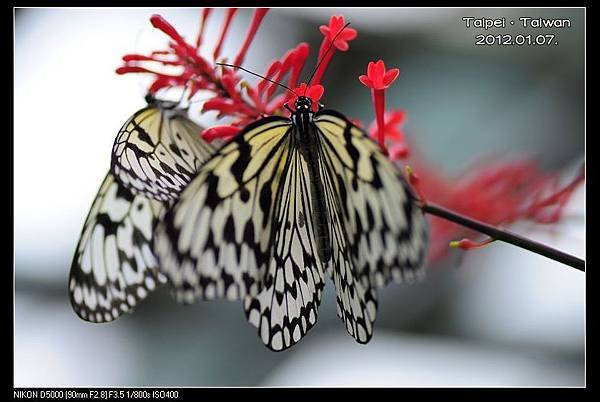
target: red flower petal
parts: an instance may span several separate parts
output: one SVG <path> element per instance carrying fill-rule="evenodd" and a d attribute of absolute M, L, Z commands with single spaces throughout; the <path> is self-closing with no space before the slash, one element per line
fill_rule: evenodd
<path fill-rule="evenodd" d="M 219 57 L 223 43 L 228 31 L 233 18 L 239 9 L 236 8 L 229 8 L 226 13 L 224 23 L 222 27 L 218 41 L 213 52 L 213 57 L 215 61 Z"/>
<path fill-rule="evenodd" d="M 341 34 L 340 34 L 338 38 L 340 38 L 345 41 L 349 41 L 354 39 L 357 37 L 357 33 L 356 29 L 348 27 L 346 29 L 345 28 Z"/>
<path fill-rule="evenodd" d="M 370 88 L 373 86 L 373 82 L 369 79 L 367 75 L 360 75 L 359 78 L 360 82 L 364 84 L 366 86 Z"/>
<path fill-rule="evenodd" d="M 342 39 L 337 38 L 333 45 L 339 50 L 342 51 L 347 51 L 349 48 L 349 46 L 347 42 Z"/>
<path fill-rule="evenodd" d="M 390 70 L 389 70 L 384 74 L 383 79 L 383 85 L 388 86 L 395 81 L 399 74 L 399 69 L 395 68 Z"/>
<path fill-rule="evenodd" d="M 319 102 L 324 92 L 324 87 L 321 85 L 316 84 L 318 85 L 313 85 L 309 87 L 309 88 L 306 92 L 306 96 L 307 96 L 314 102 Z"/>
<path fill-rule="evenodd" d="M 348 27 L 344 28 L 345 24 L 345 20 L 343 16 L 332 15 L 328 25 L 321 25 L 319 28 L 322 34 L 323 34 L 328 45 L 333 41 L 334 47 L 341 51 L 346 51 L 350 48 L 347 42 L 357 37 L 357 30 Z M 319 57 L 323 56 L 321 53 Z"/>
<path fill-rule="evenodd" d="M 369 81 L 359 78 L 363 84 L 372 89 L 376 90 L 380 90 L 387 89 L 391 84 L 396 79 L 399 74 L 399 70 L 396 68 L 391 69 L 386 72 L 385 64 L 384 64 L 383 60 L 379 60 L 376 62 L 369 62 L 367 68 L 367 76 L 369 79 Z"/>

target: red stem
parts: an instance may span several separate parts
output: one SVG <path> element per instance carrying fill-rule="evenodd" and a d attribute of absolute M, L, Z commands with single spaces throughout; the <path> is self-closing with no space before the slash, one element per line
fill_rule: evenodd
<path fill-rule="evenodd" d="M 201 45 L 204 32 L 207 20 L 213 9 L 209 8 L 205 8 L 203 10 L 200 25 L 200 27 L 196 42 L 196 48 L 199 48 Z"/>
<path fill-rule="evenodd" d="M 322 43 L 319 53 L 318 61 L 323 57 L 322 62 L 321 60 L 312 82 L 313 85 L 320 84 L 325 71 L 327 67 L 335 52 L 335 47 L 332 48 L 327 54 L 323 54 L 330 44 L 329 39 L 325 38 Z"/>
<path fill-rule="evenodd" d="M 484 234 L 489 235 L 491 239 L 505 242 L 544 256 L 572 267 L 578 270 L 585 272 L 585 261 L 579 258 L 537 242 L 508 231 L 500 229 L 486 223 L 465 216 L 437 205 L 430 203 L 421 205 L 422 212 L 431 214 Z"/>
<path fill-rule="evenodd" d="M 237 8 L 229 8 L 226 14 L 225 21 L 222 27 L 219 39 L 213 53 L 214 60 L 216 60 L 220 54 L 223 43 L 229 29 L 232 20 L 238 10 Z"/>
<path fill-rule="evenodd" d="M 385 109 L 385 90 L 377 89 L 372 89 L 372 96 L 374 105 L 378 131 L 377 135 L 379 144 L 382 149 L 386 150 L 384 133 L 385 123 L 384 115 Z"/>
<path fill-rule="evenodd" d="M 234 65 L 242 65 L 244 59 L 248 49 L 253 40 L 256 33 L 260 25 L 262 20 L 269 10 L 265 8 L 260 8 L 255 10 L 254 16 L 244 42 L 233 62 Z"/>

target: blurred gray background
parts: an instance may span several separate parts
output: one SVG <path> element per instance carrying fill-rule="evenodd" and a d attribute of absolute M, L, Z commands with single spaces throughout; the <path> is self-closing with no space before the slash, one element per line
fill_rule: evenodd
<path fill-rule="evenodd" d="M 367 346 L 355 343 L 336 316 L 332 282 L 326 286 L 317 326 L 296 346 L 279 354 L 264 348 L 252 326 L 246 322 L 240 302 L 207 302 L 185 307 L 175 303 L 164 288 L 153 293 L 133 313 L 107 325 L 82 322 L 69 307 L 66 280 L 83 221 L 109 165 L 112 143 L 121 124 L 142 105 L 146 78 L 114 74 L 123 54 L 163 48 L 165 36 L 151 28 L 148 18 L 159 12 L 189 39 L 196 36 L 200 9 L 17 9 L 15 15 L 15 288 L 15 386 L 169 386 L 337 385 L 426 386 L 582 386 L 585 382 L 585 274 L 508 245 L 498 244 L 465 254 L 454 250 L 444 262 L 430 266 L 426 282 L 410 286 L 390 285 L 381 292 L 374 337 Z M 336 53 L 326 74 L 324 104 L 369 123 L 374 118 L 369 93 L 357 80 L 370 60 L 384 59 L 388 67 L 399 67 L 402 73 L 387 95 L 388 108 L 405 108 L 409 118 L 404 131 L 430 164 L 447 174 L 459 173 L 482 154 L 534 155 L 547 170 L 567 172 L 584 159 L 584 9 L 315 9 L 274 9 L 267 15 L 248 54 L 246 67 L 262 73 L 269 63 L 302 40 L 312 47 L 311 67 L 322 38 L 317 26 L 327 23 L 331 14 L 344 14 L 359 34 L 348 53 Z M 507 29 L 515 33 L 556 33 L 557 46 L 474 46 L 474 35 L 482 31 L 465 29 L 461 16 L 517 18 L 521 16 L 570 18 L 571 29 Z M 510 229 L 585 258 L 584 188 L 580 188 L 568 205 L 564 221 L 551 227 L 519 223 Z M 243 39 L 253 10 L 242 9 L 234 21 L 222 54 L 234 56 Z M 224 12 L 218 9 L 210 19 L 207 42 L 216 40 Z"/>

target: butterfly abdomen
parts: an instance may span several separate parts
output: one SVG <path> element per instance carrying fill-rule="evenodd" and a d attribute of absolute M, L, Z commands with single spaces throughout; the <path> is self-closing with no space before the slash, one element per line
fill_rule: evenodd
<path fill-rule="evenodd" d="M 331 249 L 330 226 L 328 219 L 327 210 L 325 203 L 326 197 L 319 166 L 319 150 L 316 136 L 312 136 L 311 133 L 304 133 L 303 139 L 309 139 L 306 141 L 300 141 L 300 149 L 308 167 L 310 186 L 312 217 L 312 225 L 315 236 L 319 258 L 323 263 L 327 263 L 331 257 Z"/>

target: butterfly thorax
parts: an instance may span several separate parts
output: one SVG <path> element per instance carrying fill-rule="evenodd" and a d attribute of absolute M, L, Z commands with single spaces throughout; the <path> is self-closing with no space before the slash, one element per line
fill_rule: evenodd
<path fill-rule="evenodd" d="M 311 221 L 316 240 L 318 252 L 321 261 L 324 263 L 328 262 L 331 257 L 331 249 L 330 226 L 328 219 L 327 208 L 325 203 L 326 197 L 319 161 L 323 159 L 320 156 L 320 140 L 318 130 L 313 120 L 314 114 L 312 110 L 312 101 L 306 97 L 299 97 L 295 104 L 296 108 L 291 117 L 294 129 L 294 137 L 298 142 L 300 151 L 307 164 L 310 181 L 310 192 L 312 217 Z"/>
<path fill-rule="evenodd" d="M 314 139 L 310 135 L 310 127 L 313 122 L 312 101 L 309 97 L 299 96 L 295 103 L 295 111 L 292 113 L 291 118 L 293 123 L 296 128 L 296 138 L 302 143 L 307 143 Z"/>

